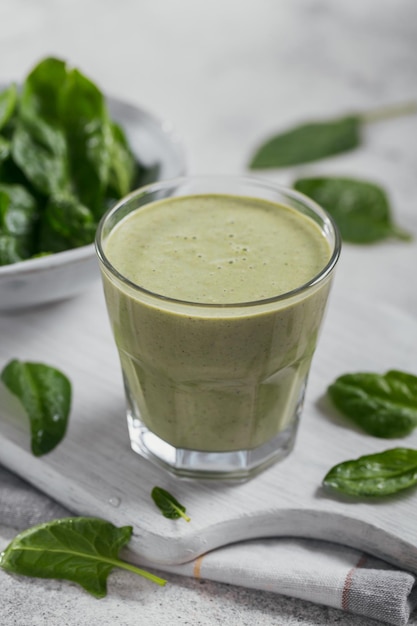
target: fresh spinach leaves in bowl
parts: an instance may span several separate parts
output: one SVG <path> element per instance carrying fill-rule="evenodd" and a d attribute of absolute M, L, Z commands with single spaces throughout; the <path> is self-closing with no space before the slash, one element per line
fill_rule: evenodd
<path fill-rule="evenodd" d="M 184 148 L 170 124 L 137 106 L 111 97 L 105 98 L 89 80 L 58 59 L 48 58 L 37 65 L 20 87 L 10 86 L 0 92 L 0 314 L 70 298 L 88 289 L 99 276 L 93 241 L 95 229 L 101 214 L 114 202 L 131 189 L 158 180 L 183 176 L 186 171 Z M 16 153 L 25 162 L 24 169 L 14 160 Z M 65 113 L 63 121 L 57 113 Z"/>
<path fill-rule="evenodd" d="M 111 118 L 105 97 L 96 85 L 75 68 L 70 68 L 65 61 L 54 58 L 46 58 L 36 65 L 19 88 L 12 84 L 0 93 L 0 265 L 5 265 L 40 256 L 90 244 L 93 240 L 97 223 L 106 209 L 132 189 L 139 186 L 148 173 L 133 153 L 122 127 Z"/>

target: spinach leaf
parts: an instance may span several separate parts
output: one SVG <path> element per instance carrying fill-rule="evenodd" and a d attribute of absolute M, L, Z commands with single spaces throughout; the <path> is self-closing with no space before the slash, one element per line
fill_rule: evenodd
<path fill-rule="evenodd" d="M 130 191 L 136 170 L 135 160 L 120 126 L 110 120 L 104 96 L 96 86 L 76 69 L 67 68 L 66 64 L 58 59 L 50 58 L 43 61 L 32 71 L 26 82 L 22 97 L 23 111 L 30 116 L 37 115 L 62 128 L 65 134 L 69 150 L 71 183 L 74 191 L 82 203 L 90 208 L 99 218 L 103 212 L 103 204 L 108 196 L 118 199 Z"/>
<path fill-rule="evenodd" d="M 5 138 L 0 135 L 0 164 L 5 161 L 10 157 L 11 151 L 11 144 L 9 140 Z"/>
<path fill-rule="evenodd" d="M 152 498 L 157 506 L 161 511 L 164 516 L 170 519 L 177 519 L 181 517 L 188 522 L 190 521 L 190 517 L 186 513 L 186 508 L 182 505 L 167 491 L 159 487 L 154 487 L 151 493 Z"/>
<path fill-rule="evenodd" d="M 0 94 L 0 129 L 2 129 L 8 122 L 12 116 L 15 111 L 17 102 L 17 90 L 16 85 L 12 84 L 8 88 L 3 90 Z"/>
<path fill-rule="evenodd" d="M 38 191 L 46 195 L 65 192 L 70 190 L 70 185 L 68 169 L 68 157 L 66 139 L 61 129 L 51 126 L 40 118 L 34 116 L 29 118 L 21 118 L 17 124 L 12 139 L 12 155 L 14 160 L 26 177 Z"/>
<path fill-rule="evenodd" d="M 65 249 L 86 245 L 90 243 L 94 237 L 96 226 L 95 222 L 90 210 L 79 202 L 75 196 L 52 196 L 46 206 L 40 232 L 40 236 L 39 249 L 44 252 L 49 252 L 53 253 Z"/>
<path fill-rule="evenodd" d="M 34 247 L 33 243 L 36 233 L 36 228 L 38 215 L 37 204 L 36 200 L 27 192 L 25 188 L 19 185 L 14 185 L 0 184 L 0 266 L 22 260 L 32 255 Z"/>
<path fill-rule="evenodd" d="M 253 157 L 249 165 L 250 169 L 261 169 L 286 167 L 316 160 L 356 148 L 360 143 L 360 119 L 355 116 L 349 116 L 329 121 L 307 123 L 273 137 L 260 146 Z"/>
<path fill-rule="evenodd" d="M 372 373 L 360 373 L 346 374 L 338 378 L 328 389 L 329 396 L 336 407 L 346 416 L 368 433 L 374 436 L 384 438 L 393 438 L 407 436 L 417 425 L 417 376 L 396 370 L 392 370 L 383 375 Z"/>
<path fill-rule="evenodd" d="M 97 87 L 79 72 L 75 69 L 68 72 L 66 86 L 60 102 L 63 123 L 67 137 L 70 159 L 71 176 L 74 190 L 83 205 L 88 207 L 97 218 L 103 213 L 105 193 L 109 180 L 111 161 L 110 145 L 112 140 L 110 122 L 104 97 Z"/>
<path fill-rule="evenodd" d="M 383 452 L 365 456 L 336 465 L 327 473 L 323 480 L 324 486 L 349 495 L 364 497 L 378 497 L 387 496 L 417 485 L 417 450 L 404 448 L 394 448 Z"/>
<path fill-rule="evenodd" d="M 0 234 L 0 266 L 9 264 L 21 261 L 27 258 L 27 254 L 22 246 L 22 243 L 20 239 L 10 235 Z"/>
<path fill-rule="evenodd" d="M 390 205 L 385 191 L 380 187 L 370 182 L 354 179 L 334 177 L 318 177 L 316 178 L 303 178 L 295 181 L 294 188 L 308 196 L 324 208 L 335 220 L 344 241 L 359 244 L 367 244 L 391 237 L 407 240 L 411 239 L 410 235 L 393 224 Z"/>
<path fill-rule="evenodd" d="M 6 89 L 0 92 L 0 130 L 5 126 L 12 116 L 15 110 L 17 102 L 17 90 L 16 85 L 12 84 Z"/>
<path fill-rule="evenodd" d="M 67 79 L 67 67 L 65 62 L 59 59 L 53 58 L 47 58 L 39 62 L 28 75 L 22 86 L 22 91 L 20 101 L 21 112 L 25 118 L 38 117 L 43 119 L 49 124 L 57 126 L 61 125 L 60 101 Z"/>
<path fill-rule="evenodd" d="M 405 115 L 417 113 L 417 105 L 414 101 L 403 105 L 388 107 L 380 110 L 357 114 L 348 115 L 330 120 L 312 121 L 295 127 L 285 132 L 275 135 L 270 139 L 265 141 L 256 151 L 249 165 L 250 169 L 261 169 L 286 167 L 314 161 L 357 148 L 361 143 L 361 134 L 362 126 L 368 123 Z"/>
<path fill-rule="evenodd" d="M 14 162 L 12 152 L 12 134 L 9 140 L 4 140 L 6 141 L 4 156 L 4 160 L 0 159 L 0 184 L 9 184 L 11 185 L 16 184 L 23 186 L 30 194 L 35 196 L 37 193 L 32 184 L 28 180 L 18 165 Z"/>
<path fill-rule="evenodd" d="M 35 198 L 21 185 L 0 184 L 0 194 L 4 201 L 0 201 L 0 230 L 11 235 L 18 236 L 32 235 L 37 216 L 37 204 Z"/>
<path fill-rule="evenodd" d="M 29 417 L 31 432 L 31 446 L 34 456 L 40 456 L 54 449 L 64 437 L 66 431 L 71 402 L 71 385 L 67 377 L 58 370 L 42 363 L 23 362 L 16 359 L 9 362 L 1 373 L 1 379 L 10 391 L 19 398 Z"/>
<path fill-rule="evenodd" d="M 137 188 L 151 183 L 157 180 L 160 176 L 161 168 L 161 163 L 156 162 L 146 167 L 144 167 L 137 163 L 137 168 L 136 177 L 133 182 L 132 187 Z"/>
<path fill-rule="evenodd" d="M 111 136 L 111 140 L 109 148 L 111 155 L 109 175 L 109 181 L 107 193 L 110 196 L 114 195 L 115 199 L 125 196 L 132 188 L 138 173 L 138 167 L 135 161 L 123 130 L 117 123 L 110 123 Z"/>
<path fill-rule="evenodd" d="M 118 528 L 109 522 L 96 518 L 78 517 L 80 518 L 65 518 L 38 525 L 19 534 L 0 555 L 0 566 L 7 572 L 28 576 L 69 580 L 78 584 L 95 597 L 100 598 L 107 594 L 107 578 L 114 567 L 122 568 L 142 576 L 160 585 L 164 585 L 166 581 L 150 573 L 119 559 L 118 555 L 121 549 L 130 541 L 133 527 L 127 526 Z"/>

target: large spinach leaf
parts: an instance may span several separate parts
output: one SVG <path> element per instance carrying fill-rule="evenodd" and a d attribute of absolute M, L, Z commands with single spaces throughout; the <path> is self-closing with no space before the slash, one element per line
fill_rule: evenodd
<path fill-rule="evenodd" d="M 411 374 L 395 370 L 392 370 L 383 375 L 368 372 L 347 374 L 340 377 L 328 388 L 328 394 L 335 406 L 346 416 L 368 433 L 374 436 L 384 438 L 394 438 L 406 436 L 417 426 L 417 377 Z"/>
<path fill-rule="evenodd" d="M 95 597 L 100 598 L 105 597 L 107 590 L 107 578 L 114 567 L 122 568 L 146 578 L 160 585 L 164 585 L 166 581 L 148 572 L 121 560 L 118 555 L 122 548 L 129 542 L 133 530 L 131 526 L 117 527 L 107 521 L 97 518 L 76 517 L 59 519 L 30 528 L 17 535 L 0 556 L 0 567 L 11 573 L 34 577 L 64 579 L 78 584 Z"/>

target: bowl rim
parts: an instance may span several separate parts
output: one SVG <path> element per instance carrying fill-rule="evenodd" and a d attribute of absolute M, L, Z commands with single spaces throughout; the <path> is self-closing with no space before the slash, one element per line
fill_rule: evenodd
<path fill-rule="evenodd" d="M 87 245 L 68 249 L 60 252 L 47 254 L 38 257 L 32 258 L 1 266 L 0 267 L 0 279 L 7 277 L 12 277 L 17 274 L 20 276 L 48 269 L 55 268 L 65 265 L 70 261 L 73 262 L 84 260 L 94 255 L 94 242 Z"/>

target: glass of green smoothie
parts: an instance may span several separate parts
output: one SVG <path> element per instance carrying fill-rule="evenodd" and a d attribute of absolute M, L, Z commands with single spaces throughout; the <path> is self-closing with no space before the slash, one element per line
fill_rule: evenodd
<path fill-rule="evenodd" d="M 294 443 L 309 371 L 340 250 L 340 239 L 335 225 L 323 209 L 299 193 L 256 179 L 241 177 L 188 177 L 151 184 L 128 195 L 105 215 L 98 228 L 96 242 L 108 312 L 120 358 L 126 392 L 128 425 L 132 449 L 177 475 L 192 478 L 247 479 L 288 454 Z"/>

